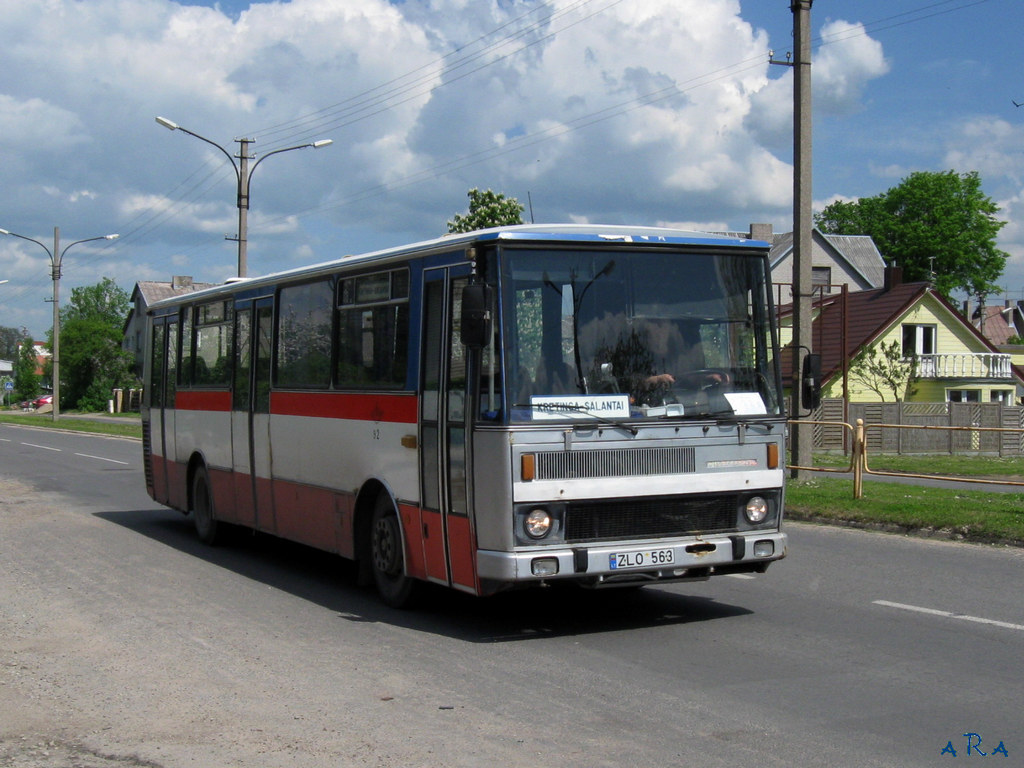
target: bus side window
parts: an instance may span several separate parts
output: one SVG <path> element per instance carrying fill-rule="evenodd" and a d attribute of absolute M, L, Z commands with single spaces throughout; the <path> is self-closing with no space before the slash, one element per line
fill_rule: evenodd
<path fill-rule="evenodd" d="M 236 361 L 234 367 L 233 410 L 248 410 L 250 397 L 251 337 L 251 310 L 245 309 L 236 311 L 235 326 L 235 355 Z"/>

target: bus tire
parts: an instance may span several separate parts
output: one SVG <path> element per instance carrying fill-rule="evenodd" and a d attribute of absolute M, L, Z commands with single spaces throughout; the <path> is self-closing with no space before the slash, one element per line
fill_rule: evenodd
<path fill-rule="evenodd" d="M 383 603 L 396 608 L 408 607 L 414 602 L 420 583 L 406 575 L 401 530 L 396 510 L 387 494 L 381 493 L 376 500 L 371 520 L 370 535 L 370 559 L 374 581 Z"/>
<path fill-rule="evenodd" d="M 219 526 L 215 514 L 209 479 L 205 466 L 198 466 L 193 474 L 191 494 L 193 521 L 198 537 L 204 544 L 215 545 L 219 540 Z"/>

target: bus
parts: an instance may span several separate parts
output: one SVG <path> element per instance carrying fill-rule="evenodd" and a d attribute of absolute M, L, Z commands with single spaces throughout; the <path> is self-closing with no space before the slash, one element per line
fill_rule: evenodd
<path fill-rule="evenodd" d="M 192 516 L 199 538 L 211 544 L 231 525 L 251 528 L 355 560 L 359 583 L 375 587 L 387 605 L 406 606 L 426 582 L 482 596 L 517 587 L 569 582 L 594 589 L 704 580 L 719 574 L 761 573 L 788 551 L 782 524 L 786 420 L 766 242 L 668 229 L 585 225 L 518 225 L 455 235 L 216 286 L 156 302 L 148 310 L 142 417 L 145 483 L 153 500 Z"/>

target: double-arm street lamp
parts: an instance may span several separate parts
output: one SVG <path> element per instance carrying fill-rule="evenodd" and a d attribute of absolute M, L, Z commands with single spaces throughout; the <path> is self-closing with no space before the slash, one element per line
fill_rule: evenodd
<path fill-rule="evenodd" d="M 238 231 L 236 239 L 238 244 L 237 277 L 247 277 L 247 217 L 249 206 L 249 198 L 250 180 L 257 166 L 268 157 L 288 151 L 307 148 L 321 148 L 334 143 L 329 139 L 319 140 L 314 142 L 273 150 L 261 156 L 250 168 L 248 162 L 256 156 L 249 154 L 248 146 L 256 140 L 245 138 L 235 139 L 239 144 L 239 153 L 234 157 L 224 147 L 209 139 L 181 126 L 166 118 L 157 116 L 156 122 L 172 131 L 179 130 L 215 147 L 223 153 L 231 162 L 236 174 L 237 183 Z M 235 162 L 236 156 L 239 162 Z"/>
<path fill-rule="evenodd" d="M 53 285 L 53 333 L 52 356 L 52 392 L 53 396 L 52 411 L 52 417 L 54 421 L 58 420 L 60 415 L 59 406 L 60 391 L 59 386 L 60 377 L 59 362 L 60 319 L 59 308 L 59 283 L 61 276 L 63 258 L 67 251 L 74 246 L 82 243 L 100 240 L 114 240 L 118 238 L 119 234 L 112 234 L 88 238 L 72 242 L 61 250 L 60 241 L 59 227 L 55 227 L 52 251 L 41 241 L 0 228 L 0 235 L 8 235 L 35 243 L 45 250 L 50 260 Z"/>

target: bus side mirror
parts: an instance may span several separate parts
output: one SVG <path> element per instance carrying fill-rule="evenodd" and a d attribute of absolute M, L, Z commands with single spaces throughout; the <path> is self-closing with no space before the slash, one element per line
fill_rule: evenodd
<path fill-rule="evenodd" d="M 492 292 L 490 286 L 483 284 L 471 284 L 464 287 L 462 294 L 461 321 L 460 326 L 460 339 L 463 345 L 472 348 L 482 348 L 490 342 L 492 331 L 492 321 L 490 308 Z"/>
<path fill-rule="evenodd" d="M 821 355 L 814 353 L 808 353 L 803 360 L 801 381 L 802 385 L 801 398 L 801 406 L 810 411 L 819 407 L 821 400 Z"/>

